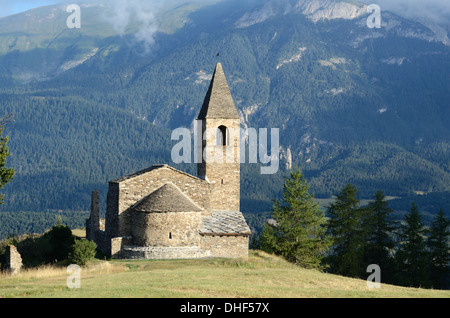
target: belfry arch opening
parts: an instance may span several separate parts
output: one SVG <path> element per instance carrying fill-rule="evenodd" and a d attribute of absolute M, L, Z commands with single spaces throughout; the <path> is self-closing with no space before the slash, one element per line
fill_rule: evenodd
<path fill-rule="evenodd" d="M 228 146 L 228 131 L 227 127 L 223 126 L 219 126 L 217 130 L 217 145 L 220 146 Z"/>

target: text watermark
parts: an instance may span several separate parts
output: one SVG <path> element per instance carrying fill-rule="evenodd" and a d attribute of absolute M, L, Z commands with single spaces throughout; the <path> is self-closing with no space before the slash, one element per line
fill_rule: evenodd
<path fill-rule="evenodd" d="M 66 280 L 66 284 L 69 289 L 77 289 L 81 288 L 81 267 L 73 264 L 67 267 L 67 273 L 70 274 Z"/>
<path fill-rule="evenodd" d="M 372 273 L 367 279 L 367 287 L 370 289 L 378 288 L 377 289 L 381 288 L 381 270 L 380 266 L 375 264 L 372 264 L 367 267 L 366 272 L 368 273 Z"/>
<path fill-rule="evenodd" d="M 202 132 L 202 126 L 201 121 L 194 121 L 194 137 L 188 128 L 178 128 L 173 131 L 171 137 L 172 141 L 178 141 L 172 149 L 171 154 L 172 161 L 177 164 L 184 163 L 188 164 L 195 163 L 246 163 L 255 164 L 260 163 L 265 166 L 261 166 L 261 174 L 274 174 L 278 172 L 279 168 L 280 144 L 280 135 L 278 127 L 270 129 L 270 153 L 268 142 L 268 128 L 262 128 L 258 129 L 252 128 L 241 128 L 235 129 L 231 128 L 227 128 L 223 131 L 217 128 L 210 128 Z M 236 154 L 238 146 L 240 151 Z M 205 141 L 205 147 L 202 146 Z"/>
<path fill-rule="evenodd" d="M 367 12 L 372 14 L 367 18 L 367 27 L 371 29 L 376 28 L 381 28 L 381 9 L 379 5 L 375 4 L 370 4 L 367 8 Z"/>
<path fill-rule="evenodd" d="M 71 4 L 67 6 L 66 11 L 67 12 L 72 14 L 68 17 L 66 21 L 67 27 L 71 29 L 76 28 L 78 29 L 81 28 L 81 9 L 79 5 L 75 4 Z"/>

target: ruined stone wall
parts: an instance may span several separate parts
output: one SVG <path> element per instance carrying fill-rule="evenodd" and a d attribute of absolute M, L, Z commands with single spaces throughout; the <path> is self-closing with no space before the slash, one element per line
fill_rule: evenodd
<path fill-rule="evenodd" d="M 16 247 L 12 245 L 6 247 L 6 265 L 8 272 L 12 275 L 18 274 L 20 271 L 23 265 L 21 256 Z"/>
<path fill-rule="evenodd" d="M 123 249 L 124 241 L 122 237 L 116 237 L 111 239 L 107 242 L 109 245 L 109 253 L 112 259 L 113 258 L 122 258 L 123 256 Z"/>
<path fill-rule="evenodd" d="M 203 154 L 203 162 L 198 165 L 198 175 L 207 179 L 211 184 L 211 210 L 236 211 L 240 211 L 240 123 L 239 119 L 207 119 L 202 121 L 202 131 L 205 136 L 202 142 Z M 226 126 L 228 136 L 226 146 L 218 145 L 217 134 L 219 126 Z"/>
<path fill-rule="evenodd" d="M 100 219 L 99 225 L 99 229 L 102 231 L 105 231 L 105 219 Z"/>
<path fill-rule="evenodd" d="M 119 217 L 118 219 L 119 213 L 119 195 L 120 193 L 119 188 L 119 184 L 114 182 L 110 182 L 107 195 L 107 199 L 105 227 L 105 233 L 106 237 L 110 238 L 118 236 L 119 230 Z"/>
<path fill-rule="evenodd" d="M 132 231 L 134 244 L 138 246 L 180 247 L 192 247 L 200 245 L 200 238 L 199 231 L 202 225 L 201 212 L 156 213 L 149 213 L 133 211 Z"/>
<path fill-rule="evenodd" d="M 201 243 L 200 247 L 206 250 L 210 250 L 212 257 L 237 258 L 248 258 L 249 236 L 221 236 L 205 235 L 201 237 Z"/>
<path fill-rule="evenodd" d="M 97 229 L 94 233 L 94 237 L 93 241 L 97 244 L 97 249 L 104 254 L 109 256 L 110 250 L 110 246 L 107 241 L 105 231 L 103 231 L 99 229 Z"/>
<path fill-rule="evenodd" d="M 99 192 L 96 190 L 92 192 L 90 217 L 86 221 L 86 239 L 93 241 L 97 244 L 97 249 L 106 255 L 109 255 L 109 251 L 110 247 L 106 240 L 105 225 L 105 220 L 100 218 L 99 196 Z"/>
<path fill-rule="evenodd" d="M 204 209 L 203 215 L 210 215 L 210 183 L 200 179 L 164 166 L 131 178 L 126 179 L 117 183 L 110 183 L 108 195 L 106 232 L 111 237 L 123 237 L 131 235 L 132 224 L 131 207 L 136 203 L 160 187 L 169 182 L 173 183 L 195 203 Z"/>
<path fill-rule="evenodd" d="M 89 240 L 95 241 L 95 231 L 97 231 L 100 227 L 100 219 L 99 198 L 99 193 L 97 190 L 92 192 L 91 201 L 90 217 L 87 219 L 86 224 L 86 238 Z"/>

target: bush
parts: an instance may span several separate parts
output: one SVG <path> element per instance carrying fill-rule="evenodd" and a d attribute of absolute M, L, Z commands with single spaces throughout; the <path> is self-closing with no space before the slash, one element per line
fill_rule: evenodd
<path fill-rule="evenodd" d="M 55 226 L 48 232 L 43 235 L 42 240 L 48 240 L 50 251 L 48 251 L 46 257 L 47 261 L 61 261 L 66 260 L 71 250 L 71 246 L 75 243 L 75 239 L 70 228 L 66 226 L 60 224 Z"/>
<path fill-rule="evenodd" d="M 95 242 L 84 239 L 80 239 L 75 241 L 75 242 L 72 246 L 72 250 L 69 255 L 69 260 L 74 264 L 82 266 L 86 265 L 86 263 L 95 258 L 97 245 Z"/>

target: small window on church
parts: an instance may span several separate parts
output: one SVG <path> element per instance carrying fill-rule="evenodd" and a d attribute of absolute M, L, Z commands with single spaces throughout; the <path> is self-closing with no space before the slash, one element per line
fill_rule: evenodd
<path fill-rule="evenodd" d="M 228 144 L 228 136 L 227 132 L 228 132 L 227 128 L 224 126 L 220 126 L 217 131 L 217 145 L 220 146 L 227 146 Z"/>
<path fill-rule="evenodd" d="M 169 235 L 169 239 L 172 239 L 172 233 L 170 231 Z"/>

